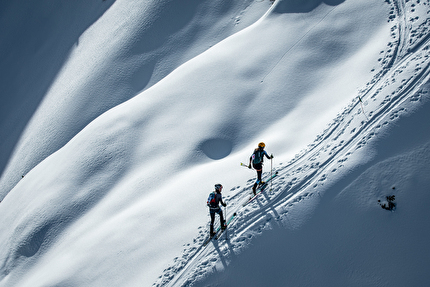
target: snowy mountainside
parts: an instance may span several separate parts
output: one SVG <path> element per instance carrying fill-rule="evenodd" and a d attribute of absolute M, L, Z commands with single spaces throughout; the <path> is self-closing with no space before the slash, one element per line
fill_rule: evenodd
<path fill-rule="evenodd" d="M 87 125 L 104 112 L 126 101 L 158 82 L 177 67 L 206 50 L 218 42 L 248 26 L 264 14 L 270 6 L 269 1 L 203 1 L 199 0 L 187 1 L 187 6 L 178 1 L 163 0 L 151 1 L 106 1 L 92 0 L 61 4 L 48 1 L 25 3 L 21 1 L 2 1 L 3 11 L 2 23 L 9 29 L 3 31 L 1 48 L 4 56 L 1 83 L 5 101 L 2 107 L 0 133 L 2 139 L 8 139 L 1 142 L 0 185 L 0 194 L 3 198 L 24 175 L 45 158 L 63 146 Z M 22 37 L 27 37 L 29 42 L 23 43 Z M 29 17 L 29 10 L 35 16 Z"/>
<path fill-rule="evenodd" d="M 229 229 L 229 242 L 214 242 L 212 246 L 201 249 L 200 244 L 206 237 L 206 227 L 202 227 L 199 236 L 194 239 L 194 244 L 188 244 L 181 255 L 171 267 L 167 268 L 156 285 L 181 286 L 260 286 L 264 285 L 281 286 L 288 284 L 295 286 L 320 284 L 334 286 L 361 285 L 374 286 L 385 285 L 403 286 L 415 281 L 419 286 L 428 284 L 425 268 L 429 260 L 419 256 L 415 258 L 416 253 L 428 254 L 430 250 L 421 238 L 430 235 L 430 225 L 421 219 L 426 217 L 424 205 L 420 207 L 413 205 L 415 200 L 422 202 L 427 200 L 428 151 L 430 142 L 428 119 L 429 103 L 429 50 L 427 18 L 429 11 L 427 4 L 394 2 L 391 6 L 390 21 L 395 23 L 391 30 L 393 39 L 387 45 L 387 51 L 380 51 L 382 68 L 360 92 L 348 107 L 344 109 L 314 142 L 284 166 L 274 169 L 281 175 L 273 183 L 273 190 L 266 191 L 252 207 L 241 208 L 250 188 L 246 187 L 231 198 L 233 208 L 229 207 L 228 219 L 234 212 L 238 214 Z M 373 218 L 381 216 L 380 203 L 390 191 L 399 195 L 405 205 L 400 223 L 386 222 L 386 217 L 372 225 Z M 330 231 L 340 228 L 338 239 L 334 241 Z M 333 267 L 328 273 L 321 272 L 321 266 L 327 265 Z M 366 249 L 357 237 L 370 246 L 369 252 L 362 252 Z M 417 238 L 415 248 L 410 247 L 410 238 Z M 418 16 L 408 18 L 408 10 Z M 321 235 L 314 238 L 316 230 L 321 231 Z M 350 230 L 349 225 L 362 224 Z M 326 249 L 329 240 L 328 249 L 321 252 L 322 244 Z M 418 224 L 408 225 L 418 219 Z M 317 247 L 310 249 L 309 243 Z M 374 240 L 368 241 L 367 234 Z M 407 119 L 413 115 L 414 120 Z M 400 239 L 392 241 L 393 237 Z"/>
<path fill-rule="evenodd" d="M 413 198 L 426 199 L 424 188 L 410 184 L 415 177 L 426 186 L 428 134 L 410 132 L 416 121 L 428 122 L 428 1 L 351 1 L 329 0 L 285 1 L 269 1 L 246 1 L 218 10 L 221 1 L 204 1 L 218 26 L 239 24 L 248 14 L 248 28 L 233 28 L 212 42 L 200 35 L 213 35 L 220 31 L 197 25 L 204 14 L 196 14 L 194 46 L 177 56 L 166 52 L 166 67 L 174 57 L 181 58 L 166 73 L 133 98 L 116 102 L 105 112 L 84 112 L 84 117 L 94 117 L 83 129 L 65 129 L 67 136 L 54 131 L 50 134 L 66 144 L 62 147 L 50 149 L 36 166 L 11 190 L 7 189 L 1 205 L 0 286 L 205 286 L 212 285 L 229 286 L 270 284 L 274 286 L 314 284 L 320 282 L 336 285 L 395 285 L 403 265 L 397 265 L 401 257 L 411 266 L 399 284 L 412 279 L 412 268 L 417 270 L 416 282 L 429 282 L 419 266 L 429 266 L 426 258 L 414 259 L 419 250 L 428 255 L 428 247 L 420 241 L 416 226 L 412 224 L 407 238 L 398 227 L 406 225 L 416 217 L 425 218 L 424 207 L 414 211 Z M 90 79 L 114 70 L 117 93 L 130 96 L 130 81 L 123 78 L 116 56 L 120 54 L 126 67 L 135 57 L 135 50 L 147 47 L 134 37 L 142 30 L 129 30 L 123 35 L 127 48 L 115 40 L 100 57 L 114 60 L 105 62 L 96 75 L 87 70 L 90 80 L 69 84 L 69 77 L 58 77 L 52 85 L 84 106 L 93 100 L 89 95 L 110 94 L 109 87 L 102 89 Z M 258 141 L 266 141 L 268 153 L 275 153 L 274 169 L 280 173 L 272 187 L 251 204 L 242 208 L 255 178 L 254 172 L 240 167 L 238 163 L 247 159 Z M 199 247 L 207 235 L 207 209 L 204 203 L 213 185 L 219 181 L 225 186 L 224 195 L 228 203 L 228 215 L 238 212 L 228 232 L 229 240 L 220 239 L 204 248 Z M 90 35 L 97 35 L 96 44 L 109 42 L 112 36 L 101 33 L 119 15 L 124 17 L 137 2 L 116 1 L 84 35 L 92 48 Z M 100 62 L 94 54 L 97 49 L 84 49 L 81 41 L 80 56 L 70 58 L 65 70 Z M 398 188 L 398 208 L 393 212 L 383 210 L 377 203 L 385 194 L 380 187 Z M 393 255 L 381 260 L 390 237 L 377 234 L 378 227 L 402 241 Z M 44 136 L 36 126 L 49 129 L 45 121 L 35 116 L 27 130 L 39 139 Z M 51 97 L 45 97 L 44 115 L 61 115 Z M 406 130 L 410 135 L 400 148 L 384 138 L 394 134 L 401 138 Z M 370 230 L 373 254 L 363 251 Z M 425 238 L 429 229 L 423 220 L 418 220 Z M 362 266 L 367 264 L 381 269 L 369 271 Z M 351 219 L 358 228 L 351 236 Z M 416 188 L 410 198 L 405 193 L 412 187 Z M 395 276 L 388 278 L 386 270 L 394 270 Z M 65 106 L 66 113 L 82 112 L 79 108 L 71 111 Z M 424 124 L 416 131 L 426 131 L 429 124 Z M 88 93 L 79 93 L 80 85 L 88 89 Z M 336 240 L 330 241 L 333 230 L 337 231 Z M 21 149 L 17 154 L 23 158 L 28 154 Z M 401 216 L 401 224 L 391 219 Z M 354 242 L 352 252 L 347 242 Z M 365 209 L 357 208 L 351 200 Z M 373 175 L 373 180 L 363 183 Z"/>

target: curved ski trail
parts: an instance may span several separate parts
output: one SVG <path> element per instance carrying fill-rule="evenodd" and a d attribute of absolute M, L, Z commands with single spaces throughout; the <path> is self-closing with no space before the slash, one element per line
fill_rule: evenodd
<path fill-rule="evenodd" d="M 423 86 L 430 81 L 430 36 L 427 21 L 408 21 L 408 10 L 412 4 L 401 0 L 390 2 L 397 16 L 389 19 L 394 22 L 393 30 L 398 33 L 393 35 L 395 42 L 387 45 L 392 54 L 387 52 L 380 71 L 366 87 L 333 121 L 312 143 L 285 166 L 281 165 L 273 169 L 279 173 L 273 182 L 273 189 L 267 188 L 257 199 L 243 208 L 242 204 L 248 197 L 250 186 L 241 189 L 229 199 L 229 210 L 228 219 L 235 211 L 237 215 L 228 228 L 228 241 L 222 236 L 218 241 L 214 241 L 203 248 L 202 244 L 207 233 L 206 227 L 202 227 L 199 235 L 194 240 L 194 244 L 184 250 L 182 258 L 177 260 L 174 265 L 165 270 L 155 286 L 189 286 L 203 278 L 208 273 L 225 268 L 228 264 L 228 258 L 237 254 L 248 245 L 252 238 L 261 233 L 273 223 L 281 225 L 288 216 L 289 207 L 307 198 L 323 196 L 326 181 L 348 164 L 350 157 L 365 146 L 377 135 L 402 115 L 409 113 L 409 107 L 430 94 Z M 364 115 L 358 96 L 362 99 L 366 109 Z M 426 11 L 430 14 L 430 7 L 425 6 Z"/>

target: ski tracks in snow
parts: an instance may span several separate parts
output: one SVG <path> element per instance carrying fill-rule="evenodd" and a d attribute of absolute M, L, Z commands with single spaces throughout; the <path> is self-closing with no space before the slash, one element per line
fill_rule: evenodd
<path fill-rule="evenodd" d="M 273 183 L 273 190 L 269 187 L 252 203 L 242 208 L 243 202 L 248 199 L 251 186 L 234 188 L 239 191 L 229 199 L 227 219 L 236 211 L 237 215 L 228 228 L 228 241 L 224 236 L 202 248 L 208 232 L 206 226 L 200 226 L 198 236 L 185 247 L 181 257 L 174 258 L 174 263 L 163 272 L 154 286 L 191 286 L 212 272 L 220 271 L 227 267 L 229 260 L 247 247 L 252 239 L 273 224 L 284 226 L 288 219 L 290 208 L 306 199 L 321 195 L 325 182 L 346 165 L 350 157 L 356 152 L 361 150 L 377 135 L 401 116 L 409 112 L 412 105 L 419 104 L 423 98 L 430 97 L 429 91 L 424 85 L 429 82 L 430 64 L 430 1 L 384 0 L 392 7 L 388 20 L 392 25 L 392 41 L 387 44 L 387 51 L 381 51 L 380 67 L 372 80 L 312 143 L 287 164 L 274 168 L 280 173 Z"/>

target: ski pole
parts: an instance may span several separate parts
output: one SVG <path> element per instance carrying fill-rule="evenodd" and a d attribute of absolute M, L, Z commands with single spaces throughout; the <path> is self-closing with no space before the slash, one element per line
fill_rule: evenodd
<path fill-rule="evenodd" d="M 366 114 L 364 110 L 363 104 L 362 100 L 360 96 L 358 96 L 361 106 L 363 113 L 368 121 L 369 119 Z"/>
<path fill-rule="evenodd" d="M 241 162 L 240 165 L 244 167 L 249 168 L 249 165 L 246 164 Z M 252 169 L 252 168 L 251 167 L 251 169 Z"/>
<path fill-rule="evenodd" d="M 227 206 L 226 204 L 225 209 L 225 224 L 227 224 Z M 228 238 L 227 231 L 228 233 L 227 229 L 227 225 L 226 226 L 226 231 L 225 229 L 226 235 L 226 241 Z"/>
<path fill-rule="evenodd" d="M 272 178 L 273 163 L 273 153 L 271 156 L 271 178 Z M 271 183 L 270 191 L 272 191 L 272 183 L 273 183 L 271 179 Z"/>

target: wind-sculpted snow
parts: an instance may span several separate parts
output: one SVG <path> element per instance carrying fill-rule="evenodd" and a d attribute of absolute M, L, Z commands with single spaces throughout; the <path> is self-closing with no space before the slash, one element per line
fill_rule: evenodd
<path fill-rule="evenodd" d="M 288 1 L 278 1 L 277 5 L 273 11 L 275 13 L 305 13 L 310 12 L 316 8 L 323 3 L 331 6 L 335 6 L 340 4 L 344 2 L 346 0 L 292 0 Z"/>
<path fill-rule="evenodd" d="M 112 3 L 109 9 L 81 36 L 22 138 L 28 145 L 13 146 L 16 155 L 1 183 L 0 224 L 0 286 L 311 286 L 391 286 L 428 285 L 430 223 L 427 219 L 430 154 L 428 1 L 354 0 L 302 0 L 189 1 L 190 8 L 175 1 L 94 1 L 94 5 Z M 223 237 L 202 248 L 208 233 L 206 198 L 216 182 L 224 185 L 223 195 L 227 202 L 227 217 L 237 213 Z M 265 160 L 264 175 L 268 177 L 271 165 L 279 174 L 260 196 L 246 206 L 255 178 L 255 171 L 242 167 L 259 141 L 265 141 L 267 153 L 276 155 L 273 161 Z M 381 208 L 393 195 L 396 205 L 390 210 Z M 33 11 L 36 18 L 43 9 L 43 5 Z"/>
<path fill-rule="evenodd" d="M 430 100 L 430 44 L 429 23 L 430 4 L 426 1 L 386 1 L 391 7 L 390 14 L 387 19 L 392 25 L 392 38 L 378 60 L 381 66 L 371 72 L 376 72 L 373 78 L 356 96 L 352 101 L 309 146 L 288 163 L 280 163 L 273 169 L 280 174 L 270 187 L 252 204 L 242 207 L 242 203 L 249 197 L 253 180 L 249 181 L 247 186 L 238 186 L 230 190 L 235 194 L 228 198 L 228 217 L 236 211 L 237 215 L 228 229 L 228 240 L 222 239 L 213 242 L 205 248 L 200 247 L 207 234 L 207 226 L 201 226 L 197 237 L 185 247 L 180 258 L 176 258 L 171 266 L 167 268 L 154 286 L 206 286 L 214 282 L 218 284 L 234 284 L 219 273 L 229 268 L 229 263 L 250 246 L 255 238 L 267 230 L 272 229 L 274 225 L 293 230 L 303 225 L 330 186 L 339 181 L 338 172 L 342 170 L 354 169 L 370 161 L 374 155 L 370 153 L 369 143 L 375 138 L 388 132 L 397 121 L 414 112 L 424 102 Z M 257 261 L 249 263 L 259 265 L 265 263 Z M 261 276 L 265 279 L 263 270 Z"/>
<path fill-rule="evenodd" d="M 4 10 L 4 15 L 1 19 L 7 27 L 1 47 L 5 58 L 5 64 L 0 71 L 4 76 L 1 85 L 4 99 L 0 125 L 1 144 L 0 159 L 0 194 L 2 198 L 33 168 L 44 159 L 62 147 L 91 122 L 106 111 L 134 97 L 142 91 L 152 86 L 181 65 L 227 37 L 250 25 L 265 13 L 270 6 L 268 2 L 256 2 L 249 0 L 238 2 L 192 0 L 185 5 L 179 2 L 162 0 L 137 2 L 118 1 L 110 8 L 114 1 L 99 1 L 90 2 L 81 1 L 69 9 L 67 4 L 34 3 L 30 6 L 14 1 Z"/>

